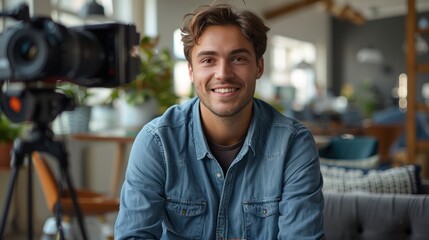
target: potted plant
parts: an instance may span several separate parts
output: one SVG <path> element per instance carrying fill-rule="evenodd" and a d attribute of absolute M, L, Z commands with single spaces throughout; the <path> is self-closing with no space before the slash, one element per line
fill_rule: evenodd
<path fill-rule="evenodd" d="M 140 59 L 140 71 L 135 80 L 114 90 L 111 96 L 114 98 L 123 98 L 123 104 L 120 105 L 120 110 L 127 112 L 120 115 L 125 117 L 121 120 L 121 124 L 126 127 L 138 128 L 154 117 L 164 112 L 167 108 L 176 103 L 178 98 L 174 92 L 173 83 L 173 59 L 168 49 L 164 49 L 158 50 L 156 47 L 159 41 L 159 37 L 152 37 L 146 36 L 141 39 L 138 49 L 138 55 Z M 131 124 L 123 121 L 133 120 Z"/>
<path fill-rule="evenodd" d="M 75 101 L 75 109 L 71 111 L 64 111 L 64 118 L 60 119 L 65 121 L 68 128 L 65 132 L 68 133 L 81 132 L 85 132 L 89 131 L 89 123 L 91 115 L 91 106 L 88 105 L 88 98 L 92 95 L 88 88 L 73 83 L 65 82 L 57 84 L 57 89 L 63 92 L 67 96 L 71 98 Z"/>
<path fill-rule="evenodd" d="M 16 124 L 10 121 L 5 115 L 0 113 L 0 168 L 4 168 L 8 169 L 10 166 L 10 152 L 13 146 L 13 141 L 21 135 L 23 131 L 23 125 Z"/>

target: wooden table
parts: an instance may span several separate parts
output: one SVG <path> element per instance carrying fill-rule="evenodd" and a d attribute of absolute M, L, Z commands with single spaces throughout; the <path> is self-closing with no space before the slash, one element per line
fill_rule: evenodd
<path fill-rule="evenodd" d="M 126 161 L 125 157 L 127 144 L 129 144 L 133 142 L 137 133 L 134 131 L 129 131 L 122 129 L 116 129 L 114 130 L 106 130 L 97 132 L 79 133 L 75 133 L 71 135 L 72 138 L 77 140 L 84 141 L 112 142 L 116 143 L 117 147 L 116 154 L 114 162 L 114 166 L 113 177 L 111 181 L 111 191 L 110 193 L 113 198 L 117 197 L 118 193 L 118 189 L 120 182 L 120 178 L 123 173 L 124 169 L 124 164 Z"/>

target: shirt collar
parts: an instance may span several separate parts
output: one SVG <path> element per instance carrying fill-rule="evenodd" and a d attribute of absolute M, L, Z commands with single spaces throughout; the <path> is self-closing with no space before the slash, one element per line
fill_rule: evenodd
<path fill-rule="evenodd" d="M 199 160 L 203 159 L 206 155 L 210 153 L 208 145 L 205 138 L 204 133 L 202 126 L 200 113 L 199 106 L 200 102 L 199 98 L 196 98 L 192 107 L 192 115 L 194 127 L 193 128 L 193 136 L 196 152 L 196 156 L 198 160 Z"/>
<path fill-rule="evenodd" d="M 199 107 L 200 101 L 197 97 L 192 108 L 193 123 L 194 125 L 193 132 L 193 136 L 196 152 L 196 156 L 198 160 L 204 159 L 203 158 L 208 155 L 211 154 L 209 148 L 207 141 L 204 135 L 204 132 L 202 126 L 200 112 Z M 255 155 L 256 144 L 259 131 L 258 125 L 260 121 L 258 116 L 260 111 L 260 106 L 256 100 L 254 99 L 252 118 L 242 149 L 237 157 L 240 158 L 247 153 L 248 149 L 252 151 L 253 155 Z"/>

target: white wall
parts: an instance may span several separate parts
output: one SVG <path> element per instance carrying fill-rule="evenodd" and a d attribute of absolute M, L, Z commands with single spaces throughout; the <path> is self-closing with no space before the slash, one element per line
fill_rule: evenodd
<path fill-rule="evenodd" d="M 280 17 L 269 21 L 268 23 L 272 30 L 270 35 L 280 35 L 296 39 L 313 43 L 316 47 L 317 60 L 316 61 L 316 81 L 323 86 L 327 86 L 332 74 L 329 66 L 331 66 L 331 57 L 329 53 L 331 52 L 331 35 L 330 18 L 328 14 L 316 7 L 312 7 L 307 10 L 303 10 L 284 17 Z"/>
<path fill-rule="evenodd" d="M 144 30 L 144 15 L 141 13 L 144 13 L 145 9 L 145 1 L 148 1 L 146 0 L 120 0 L 122 1 L 115 0 L 117 1 L 113 1 L 113 4 L 114 18 L 123 22 L 129 23 L 131 22 L 135 24 L 138 32 L 143 32 Z"/>

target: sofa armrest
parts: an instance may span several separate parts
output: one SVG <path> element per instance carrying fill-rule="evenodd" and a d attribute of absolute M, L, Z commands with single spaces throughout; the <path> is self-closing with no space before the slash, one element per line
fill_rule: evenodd
<path fill-rule="evenodd" d="M 325 224 L 325 234 L 327 240 L 355 239 L 370 240 L 368 239 L 381 240 L 386 239 L 390 240 L 403 239 L 424 240 L 429 236 L 429 195 L 393 194 L 344 193 L 325 193 L 325 210 L 324 214 Z"/>

